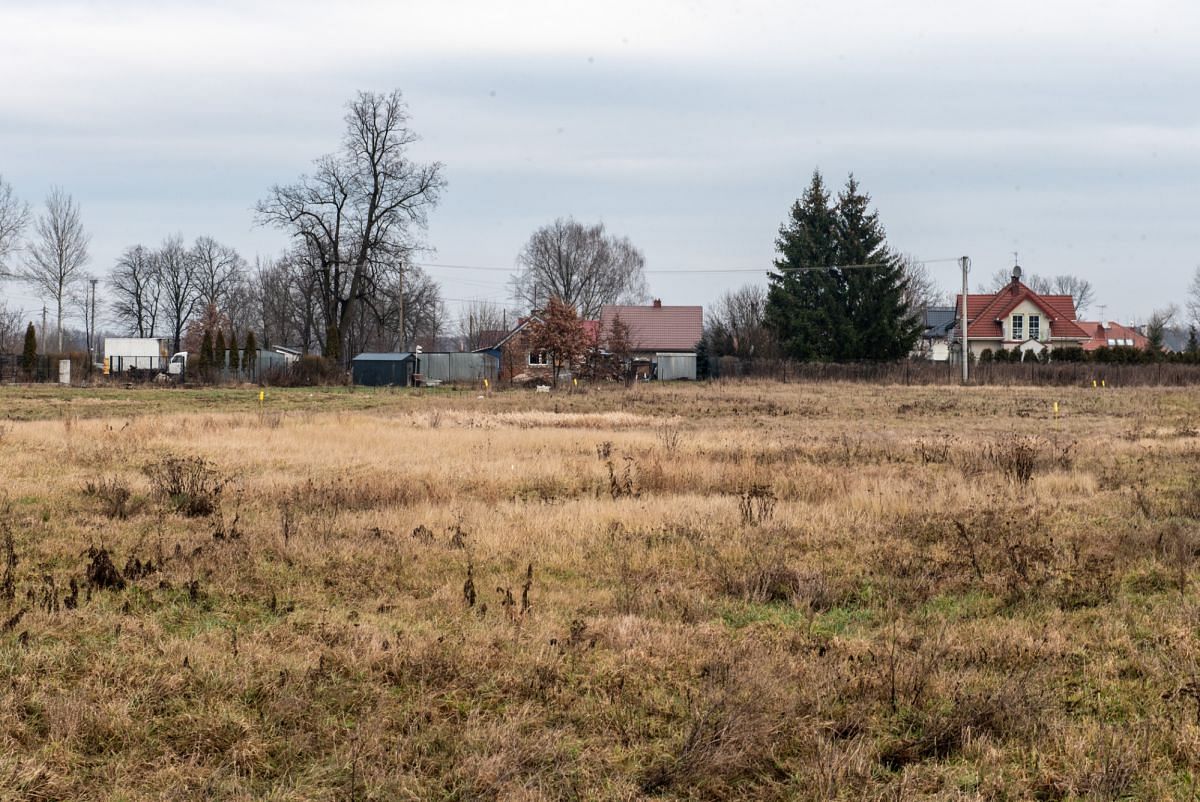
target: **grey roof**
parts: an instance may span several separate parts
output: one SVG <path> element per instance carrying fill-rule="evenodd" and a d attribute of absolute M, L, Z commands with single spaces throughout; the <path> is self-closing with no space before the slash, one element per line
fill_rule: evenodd
<path fill-rule="evenodd" d="M 403 361 L 415 356 L 409 352 L 401 352 L 399 353 L 363 353 L 356 356 L 351 360 L 352 362 L 367 361 Z"/>
<path fill-rule="evenodd" d="M 955 307 L 929 307 L 924 310 L 924 315 L 925 337 L 941 337 L 955 327 Z"/>

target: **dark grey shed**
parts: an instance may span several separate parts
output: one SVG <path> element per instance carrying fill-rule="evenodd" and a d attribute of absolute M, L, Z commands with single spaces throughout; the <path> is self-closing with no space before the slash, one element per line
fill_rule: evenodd
<path fill-rule="evenodd" d="M 371 386 L 407 386 L 411 384 L 412 376 L 415 371 L 416 357 L 411 353 L 366 353 L 360 354 L 351 360 L 353 381 L 356 385 Z"/>

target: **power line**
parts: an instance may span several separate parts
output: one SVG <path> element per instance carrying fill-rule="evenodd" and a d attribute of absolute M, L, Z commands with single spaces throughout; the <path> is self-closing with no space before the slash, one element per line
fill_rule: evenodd
<path fill-rule="evenodd" d="M 644 274 L 697 274 L 742 273 L 797 272 L 830 270 L 865 269 L 884 267 L 886 263 L 868 263 L 862 264 L 827 265 L 814 265 L 782 268 L 776 267 L 766 268 L 762 267 L 754 268 L 737 267 L 733 268 L 681 268 L 644 270 Z M 513 273 L 520 269 L 492 266 L 413 262 L 411 264 L 421 267 Z M 957 259 L 934 259 L 930 260 L 917 260 L 922 264 L 949 261 L 957 261 Z"/>
<path fill-rule="evenodd" d="M 787 272 L 812 272 L 836 269 L 842 270 L 855 269 L 867 269 L 887 266 L 882 263 L 869 263 L 867 264 L 833 265 L 820 265 L 780 268 L 776 267 L 766 270 L 759 268 L 676 269 L 646 270 L 645 273 L 662 274 L 668 274 L 737 273 Z"/>

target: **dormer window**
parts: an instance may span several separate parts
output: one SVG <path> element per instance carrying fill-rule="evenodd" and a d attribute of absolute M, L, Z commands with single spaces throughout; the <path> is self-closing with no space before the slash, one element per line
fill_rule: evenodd
<path fill-rule="evenodd" d="M 1011 331 L 1011 338 L 1018 341 L 1024 339 L 1024 315 L 1020 314 L 1012 314 Z"/>
<path fill-rule="evenodd" d="M 1029 338 L 1036 341 L 1040 341 L 1041 337 L 1040 315 L 1030 314 L 1028 321 L 1028 332 Z"/>

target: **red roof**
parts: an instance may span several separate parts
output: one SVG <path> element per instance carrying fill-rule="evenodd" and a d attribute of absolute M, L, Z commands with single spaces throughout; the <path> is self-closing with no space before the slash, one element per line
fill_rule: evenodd
<path fill-rule="evenodd" d="M 1076 323 L 1074 301 L 1072 295 L 1039 295 L 1019 281 L 1015 280 L 995 294 L 967 294 L 968 336 L 972 338 L 995 339 L 1004 339 L 1003 321 L 1011 311 L 1023 302 L 1028 301 L 1039 308 L 1046 315 L 1053 339 L 1066 338 L 1088 340 L 1092 334 Z M 956 319 L 961 319 L 962 297 L 960 293 L 955 300 Z"/>
<path fill-rule="evenodd" d="M 1084 350 L 1090 351 L 1105 347 L 1124 346 L 1145 349 L 1149 344 L 1149 339 L 1133 328 L 1110 321 L 1105 325 L 1097 321 L 1078 321 L 1078 325 L 1091 334 L 1091 339 L 1082 345 Z"/>
<path fill-rule="evenodd" d="M 598 339 L 600 327 L 600 321 L 596 320 L 583 320 L 579 322 L 589 343 L 595 343 Z"/>
<path fill-rule="evenodd" d="M 613 306 L 602 306 L 599 323 L 600 329 L 605 332 L 610 330 L 613 320 L 619 316 L 622 322 L 629 327 L 630 339 L 633 349 L 637 351 L 680 352 L 692 352 L 703 335 L 703 314 L 701 306 Z"/>

